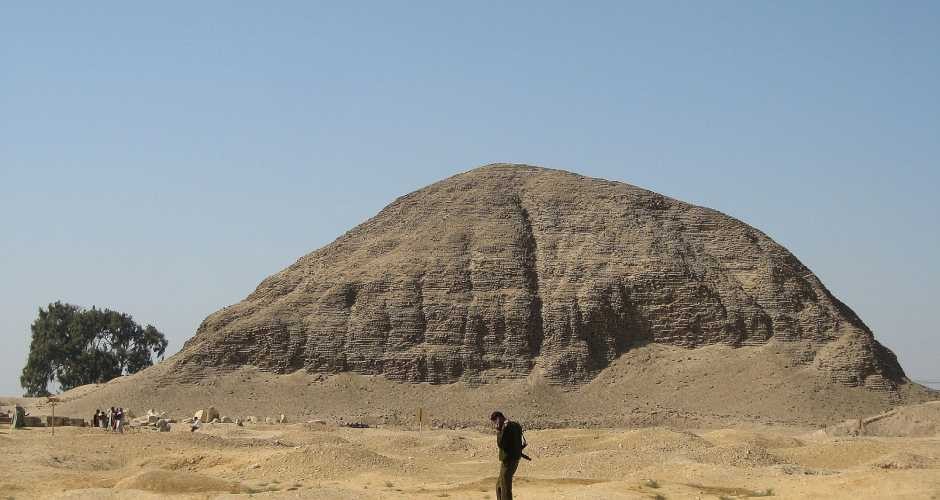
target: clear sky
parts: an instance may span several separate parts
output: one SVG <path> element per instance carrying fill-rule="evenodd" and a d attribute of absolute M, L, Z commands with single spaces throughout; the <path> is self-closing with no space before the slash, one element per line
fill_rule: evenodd
<path fill-rule="evenodd" d="M 115 308 L 165 332 L 175 353 L 207 314 L 243 298 L 263 279 L 374 214 L 394 198 L 442 178 L 487 163 L 503 161 L 537 164 L 630 183 L 727 213 L 761 229 L 796 254 L 895 351 L 910 376 L 940 378 L 940 340 L 935 313 L 940 292 L 940 201 L 940 2 L 582 2 L 380 2 L 203 2 L 4 2 L 0 12 L 0 394 L 19 394 L 18 381 L 37 308 L 56 300 Z"/>

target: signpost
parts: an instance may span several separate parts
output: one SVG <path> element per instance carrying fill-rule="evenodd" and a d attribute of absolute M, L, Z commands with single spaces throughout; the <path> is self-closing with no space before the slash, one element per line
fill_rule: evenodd
<path fill-rule="evenodd" d="M 55 423 L 55 416 L 54 409 L 56 404 L 60 402 L 58 398 L 53 396 L 49 396 L 47 400 L 50 405 L 51 405 L 52 409 L 51 425 L 52 429 L 52 434 L 54 437 Z"/>

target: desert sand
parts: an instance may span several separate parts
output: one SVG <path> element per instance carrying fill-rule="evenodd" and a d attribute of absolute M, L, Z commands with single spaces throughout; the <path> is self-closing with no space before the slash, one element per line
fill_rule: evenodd
<path fill-rule="evenodd" d="M 137 498 L 495 499 L 494 486 L 498 467 L 493 432 L 485 426 L 488 412 L 497 407 L 524 424 L 533 461 L 520 464 L 515 491 L 517 499 L 747 498 L 771 495 L 775 498 L 940 498 L 940 403 L 935 392 L 913 384 L 903 390 L 912 402 L 901 406 L 892 395 L 862 388 L 831 390 L 831 385 L 816 380 L 813 370 L 778 370 L 774 345 L 741 349 L 731 358 L 721 346 L 690 350 L 651 345 L 631 351 L 591 383 L 564 389 L 531 379 L 509 380 L 480 386 L 395 383 L 376 376 L 306 374 L 276 375 L 247 368 L 188 383 L 163 385 L 153 369 L 101 385 L 82 387 L 63 393 L 55 414 L 89 418 L 96 407 L 122 406 L 141 416 L 151 407 L 181 420 L 204 406 L 214 405 L 223 415 L 261 420 L 285 414 L 288 424 L 209 424 L 192 434 L 185 423 L 174 424 L 169 434 L 146 427 L 118 435 L 90 428 L 37 428 L 0 432 L 1 499 L 54 498 L 86 499 Z M 0 398 L 0 406 L 20 402 L 34 415 L 48 414 L 51 408 L 41 399 Z M 420 406 L 425 424 L 419 427 L 414 413 Z M 366 422 L 371 428 L 348 428 L 350 422 Z M 720 359 L 728 360 L 721 371 L 714 368 Z"/>
<path fill-rule="evenodd" d="M 493 434 L 484 427 L 463 429 L 418 429 L 412 426 L 389 426 L 355 429 L 328 423 L 300 423 L 292 424 L 208 424 L 193 434 L 185 424 L 176 424 L 168 434 L 144 428 L 120 434 L 89 428 L 45 428 L 0 431 L 0 465 L 7 473 L 0 480 L 0 498 L 123 499 L 173 498 L 188 499 L 218 498 L 417 499 L 492 499 L 497 467 Z M 746 424 L 724 429 L 676 429 L 662 426 L 626 429 L 551 429 L 527 431 L 528 451 L 534 460 L 520 464 L 515 491 L 517 499 L 556 499 L 745 498 L 769 496 L 776 498 L 940 498 L 940 437 L 832 436 L 821 430 L 788 426 Z"/>

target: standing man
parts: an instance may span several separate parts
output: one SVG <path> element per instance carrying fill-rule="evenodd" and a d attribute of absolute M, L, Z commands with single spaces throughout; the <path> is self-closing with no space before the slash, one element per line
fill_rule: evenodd
<path fill-rule="evenodd" d="M 521 424 L 508 420 L 500 411 L 494 411 L 489 418 L 497 430 L 497 441 L 499 452 L 500 470 L 497 482 L 497 500 L 512 500 L 512 482 L 513 476 L 517 469 L 520 459 L 524 456 L 522 452 L 524 447 Z"/>
<path fill-rule="evenodd" d="M 115 427 L 116 432 L 123 433 L 124 428 L 123 430 L 124 411 L 122 407 L 118 407 L 115 417 L 116 422 Z"/>

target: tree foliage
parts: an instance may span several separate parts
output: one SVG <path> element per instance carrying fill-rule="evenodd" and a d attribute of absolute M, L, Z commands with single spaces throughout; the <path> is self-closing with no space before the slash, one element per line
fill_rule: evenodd
<path fill-rule="evenodd" d="M 28 396 L 40 396 L 49 395 L 48 384 L 57 383 L 63 391 L 89 383 L 102 383 L 122 375 L 134 373 L 152 365 L 155 358 L 162 359 L 168 343 L 162 333 L 152 326 L 140 327 L 130 315 L 106 309 L 83 309 L 75 305 L 56 302 L 39 309 L 38 317 L 31 326 L 32 338 L 27 363 L 21 374 L 20 383 Z"/>

